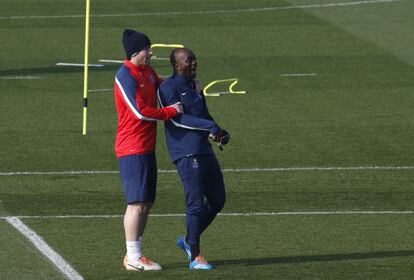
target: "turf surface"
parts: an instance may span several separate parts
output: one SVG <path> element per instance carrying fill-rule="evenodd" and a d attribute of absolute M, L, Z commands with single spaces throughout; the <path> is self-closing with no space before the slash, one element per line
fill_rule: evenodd
<path fill-rule="evenodd" d="M 246 95 L 208 98 L 209 109 L 218 122 L 232 134 L 231 144 L 216 153 L 224 169 L 284 167 L 358 167 L 370 166 L 412 167 L 404 170 L 335 170 L 248 172 L 224 172 L 228 197 L 224 213 L 322 211 L 413 211 L 414 195 L 414 150 L 413 71 L 413 2 L 407 0 L 348 5 L 351 0 L 221 1 L 131 1 L 92 1 L 90 63 L 99 63 L 98 59 L 123 59 L 123 52 L 120 40 L 123 29 L 129 27 L 146 32 L 154 43 L 180 43 L 194 49 L 199 59 L 199 79 L 205 83 L 217 79 L 238 77 L 240 81 L 237 87 L 250 91 Z M 82 136 L 82 106 L 83 68 L 57 67 L 56 62 L 83 63 L 84 1 L 2 1 L 0 16 L 0 111 L 0 173 L 15 172 L 86 170 L 118 170 L 113 148 L 116 126 L 116 113 L 112 92 L 89 92 L 88 136 Z M 185 259 L 174 246 L 175 237 L 183 232 L 183 217 L 155 217 L 150 219 L 145 239 L 146 253 L 166 266 L 162 273 L 140 273 L 139 278 L 187 279 L 192 278 L 208 279 L 411 279 L 414 272 L 414 227 L 412 214 L 364 215 L 219 217 L 203 239 L 203 250 L 207 258 L 217 265 L 217 270 L 207 273 L 190 273 L 186 268 Z M 125 210 L 118 174 L 16 175 L 0 176 L 0 216 L 119 215 Z M 86 279 L 135 279 L 137 275 L 124 272 L 120 264 L 124 250 L 121 218 L 58 219 L 50 217 L 41 219 L 21 219 L 64 257 Z M 0 279 L 58 279 L 62 275 L 4 220 L 0 220 Z M 176 173 L 160 173 L 157 200 L 153 214 L 184 213 L 182 189 Z M 112 89 L 117 65 L 106 65 L 101 68 L 90 68 L 89 89 Z M 157 152 L 159 168 L 170 170 L 174 167 L 168 160 L 160 122 Z M 171 72 L 167 62 L 153 60 L 153 65 L 162 76 Z M 239 9 L 260 9 L 265 7 L 280 7 L 266 10 L 245 11 Z M 131 16 L 127 13 L 152 13 Z M 285 76 L 296 73 L 310 76 Z M 22 265 L 13 265 L 17 259 Z"/>

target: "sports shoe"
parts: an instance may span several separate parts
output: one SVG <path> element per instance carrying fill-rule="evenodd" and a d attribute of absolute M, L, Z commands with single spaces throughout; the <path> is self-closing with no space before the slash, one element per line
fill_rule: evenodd
<path fill-rule="evenodd" d="M 191 252 L 189 244 L 186 243 L 185 238 L 184 236 L 180 236 L 177 240 L 176 244 L 178 248 L 179 247 L 187 254 L 188 260 L 191 260 Z"/>
<path fill-rule="evenodd" d="M 150 260 L 144 256 L 142 256 L 139 260 L 132 262 L 129 261 L 127 256 L 125 256 L 124 259 L 123 263 L 126 269 L 130 271 L 138 271 L 157 270 L 161 270 L 162 268 L 159 264 L 154 262 Z"/>
<path fill-rule="evenodd" d="M 190 263 L 189 267 L 190 269 L 203 270 L 210 270 L 214 268 L 211 264 L 208 263 L 202 255 L 200 255 L 196 257 L 195 260 Z"/>

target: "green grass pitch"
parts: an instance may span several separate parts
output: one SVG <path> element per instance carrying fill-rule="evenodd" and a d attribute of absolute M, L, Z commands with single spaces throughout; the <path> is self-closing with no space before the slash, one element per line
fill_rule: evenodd
<path fill-rule="evenodd" d="M 124 28 L 133 28 L 147 33 L 154 43 L 180 43 L 196 51 L 199 63 L 199 79 L 205 84 L 215 79 L 240 78 L 237 88 L 250 91 L 244 96 L 229 95 L 208 98 L 209 109 L 219 124 L 231 133 L 232 139 L 222 152 L 215 149 L 224 171 L 228 198 L 223 213 L 330 212 L 328 215 L 219 216 L 202 237 L 202 252 L 217 267 L 209 272 L 189 271 L 185 257 L 175 246 L 175 238 L 184 232 L 184 217 L 150 217 L 145 236 L 144 253 L 164 265 L 164 271 L 153 273 L 127 273 L 121 265 L 125 249 L 121 216 L 125 208 L 119 174 L 71 174 L 64 171 L 117 171 L 117 164 L 113 149 L 117 121 L 113 93 L 109 91 L 89 92 L 88 135 L 82 137 L 82 110 L 83 68 L 56 66 L 58 62 L 83 63 L 85 1 L 49 0 L 2 0 L 0 12 L 0 217 L 0 279 L 64 279 L 63 275 L 22 235 L 5 220 L 5 216 L 22 216 L 21 220 L 41 237 L 86 279 L 376 279 L 412 279 L 414 274 L 414 78 L 414 4 L 411 0 L 371 1 L 345 0 L 224 0 L 195 1 L 91 0 L 90 63 L 99 63 L 99 59 L 123 59 L 121 35 Z M 159 173 L 157 200 L 152 214 L 184 214 L 183 192 L 177 173 Z M 107 64 L 101 68 L 90 68 L 89 85 L 90 90 L 112 89 L 118 64 Z M 161 122 L 158 127 L 157 157 L 159 169 L 171 170 L 175 167 L 168 160 Z M 409 211 L 405 214 L 332 214 L 346 211 Z M 162 76 L 171 73 L 166 61 L 153 61 L 152 65 Z M 15 172 L 52 172 L 44 175 L 22 175 Z M 333 167 L 329 169 L 299 170 L 303 167 Z M 402 167 L 398 169 L 366 169 L 376 167 Z M 268 171 L 259 169 L 278 168 Z"/>

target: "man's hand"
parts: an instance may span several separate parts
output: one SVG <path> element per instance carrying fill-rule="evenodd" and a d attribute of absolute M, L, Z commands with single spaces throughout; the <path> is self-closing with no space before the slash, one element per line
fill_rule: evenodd
<path fill-rule="evenodd" d="M 171 107 L 175 109 L 179 114 L 184 112 L 183 107 L 181 102 L 177 102 L 175 103 L 172 105 L 171 105 L 167 107 Z"/>
<path fill-rule="evenodd" d="M 222 129 L 219 133 L 217 137 L 218 137 L 218 142 L 223 145 L 225 145 L 229 142 L 230 138 L 230 135 L 226 130 Z"/>
<path fill-rule="evenodd" d="M 230 138 L 230 135 L 226 130 L 222 129 L 222 131 L 221 129 L 217 135 L 211 135 L 210 133 L 210 138 L 212 141 L 220 143 L 221 145 L 225 145 L 229 142 Z"/>

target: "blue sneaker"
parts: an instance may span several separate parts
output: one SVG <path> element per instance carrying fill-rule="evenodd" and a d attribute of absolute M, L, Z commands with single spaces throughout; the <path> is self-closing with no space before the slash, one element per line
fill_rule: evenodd
<path fill-rule="evenodd" d="M 184 236 L 180 236 L 177 240 L 176 244 L 178 248 L 179 247 L 187 254 L 188 260 L 191 260 L 191 252 L 189 244 L 186 243 L 185 238 Z"/>
<path fill-rule="evenodd" d="M 211 264 L 208 263 L 202 255 L 200 255 L 196 257 L 194 261 L 190 263 L 189 267 L 190 269 L 203 270 L 210 270 L 214 268 Z"/>

